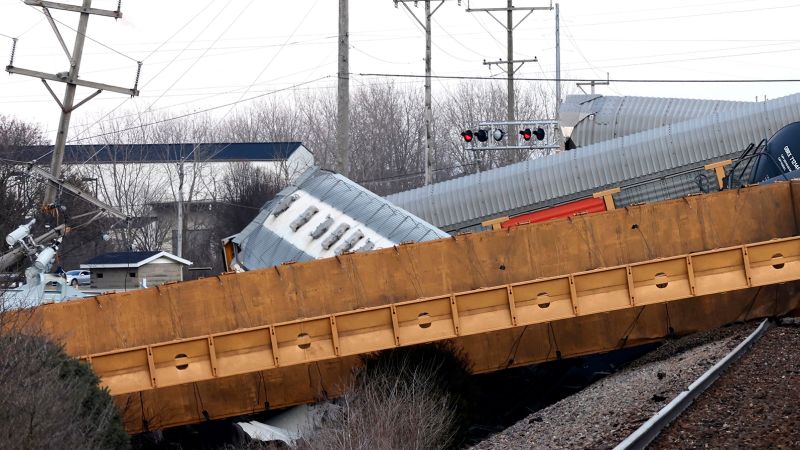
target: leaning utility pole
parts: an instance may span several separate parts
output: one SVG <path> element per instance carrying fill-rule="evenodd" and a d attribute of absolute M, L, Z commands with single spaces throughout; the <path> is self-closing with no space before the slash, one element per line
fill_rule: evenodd
<path fill-rule="evenodd" d="M 349 174 L 349 153 L 351 144 L 350 129 L 350 107 L 349 84 L 349 37 L 348 0 L 339 0 L 339 29 L 338 52 L 338 78 L 337 101 L 337 117 L 336 140 L 337 144 L 336 163 L 336 171 L 346 176 Z"/>
<path fill-rule="evenodd" d="M 118 19 L 123 16 L 118 7 L 116 11 L 97 9 L 91 7 L 91 0 L 83 0 L 82 6 L 72 5 L 39 0 L 24 0 L 25 5 L 41 7 L 70 63 L 69 71 L 52 74 L 14 67 L 13 58 L 6 68 L 6 72 L 40 78 L 49 92 L 62 110 L 53 153 L 51 161 L 51 173 L 57 180 L 60 176 L 69 125 L 72 111 L 106 90 L 134 96 L 138 95 L 137 89 L 139 72 L 141 68 L 140 61 L 134 86 L 130 89 L 94 82 L 79 80 L 79 73 L 89 16 L 96 15 L 111 17 Z M 50 12 L 50 8 L 80 13 L 79 23 L 72 53 L 70 53 Z M 63 101 L 59 100 L 48 84 L 47 80 L 66 83 L 66 88 Z M 97 90 L 79 103 L 74 103 L 77 85 Z M 54 202 L 56 191 L 54 186 L 48 184 L 42 204 L 48 205 Z"/>
<path fill-rule="evenodd" d="M 445 0 L 438 0 L 439 4 L 431 12 L 431 0 L 393 0 L 396 8 L 400 3 L 404 6 L 417 23 L 422 29 L 426 37 L 425 74 L 425 111 L 424 115 L 426 131 L 426 137 L 424 159 L 424 185 L 432 183 L 432 171 L 433 162 L 431 157 L 434 145 L 433 138 L 434 134 L 433 129 L 432 101 L 431 72 L 432 67 L 431 60 L 432 35 L 431 34 L 431 18 L 440 7 L 444 4 Z M 420 20 L 408 6 L 407 3 L 412 2 L 416 5 L 420 1 L 425 3 L 425 21 Z M 458 0 L 459 7 L 462 2 Z"/>
<path fill-rule="evenodd" d="M 515 60 L 513 53 L 513 30 L 536 10 L 553 10 L 552 1 L 549 7 L 513 7 L 513 0 L 507 0 L 507 6 L 504 8 L 470 8 L 468 3 L 466 12 L 485 12 L 507 30 L 507 60 L 491 61 L 491 62 L 484 60 L 484 65 L 506 65 L 507 81 L 507 96 L 508 100 L 507 109 L 507 122 L 515 122 L 515 105 L 514 74 L 518 70 L 527 62 L 538 62 L 537 58 L 525 60 Z M 529 11 L 520 21 L 514 24 L 513 19 L 513 11 Z M 506 11 L 506 22 L 505 24 L 492 13 Z M 510 146 L 515 146 L 517 141 L 517 136 L 511 132 L 508 136 Z"/>

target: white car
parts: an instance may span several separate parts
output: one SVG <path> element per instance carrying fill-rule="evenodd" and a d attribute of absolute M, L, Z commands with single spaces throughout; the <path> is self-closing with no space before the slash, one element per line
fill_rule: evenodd
<path fill-rule="evenodd" d="M 88 270 L 73 270 L 66 272 L 66 280 L 69 285 L 75 287 L 79 285 L 89 285 L 91 281 L 91 272 Z"/>

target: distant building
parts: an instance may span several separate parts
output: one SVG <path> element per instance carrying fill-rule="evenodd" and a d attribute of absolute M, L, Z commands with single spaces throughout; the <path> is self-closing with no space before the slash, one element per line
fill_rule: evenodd
<path fill-rule="evenodd" d="M 102 290 L 116 290 L 137 289 L 143 287 L 149 287 L 166 283 L 183 280 L 182 272 L 184 266 L 192 265 L 192 262 L 166 252 L 145 251 L 141 252 L 118 252 L 108 253 L 94 257 L 79 267 L 91 270 L 91 288 Z"/>
<path fill-rule="evenodd" d="M 168 144 L 104 144 L 66 145 L 63 164 L 71 167 L 79 173 L 95 195 L 113 205 L 118 196 L 118 190 L 128 190 L 131 184 L 144 185 L 160 190 L 168 197 L 158 201 L 175 201 L 178 184 L 177 163 L 184 161 L 184 195 L 186 199 L 191 188 L 194 200 L 215 199 L 215 189 L 229 166 L 236 163 L 248 163 L 282 175 L 287 179 L 293 179 L 315 163 L 313 155 L 301 142 L 257 142 L 253 143 L 190 143 Z M 49 167 L 53 146 L 28 146 L 13 149 L 8 157 L 20 161 L 35 161 L 41 165 Z"/>
<path fill-rule="evenodd" d="M 183 171 L 184 255 L 190 254 L 193 261 L 201 266 L 214 266 L 217 249 L 186 248 L 200 242 L 218 242 L 218 237 L 210 238 L 221 217 L 222 206 L 229 206 L 219 202 L 225 187 L 236 186 L 230 181 L 246 167 L 253 167 L 275 175 L 281 180 L 292 180 L 314 164 L 314 156 L 301 142 L 258 142 L 236 143 L 213 142 L 209 143 L 148 144 L 95 144 L 66 146 L 63 161 L 65 172 L 80 180 L 87 191 L 133 218 L 124 231 L 114 220 L 108 221 L 108 248 L 87 249 L 74 260 L 70 259 L 68 264 L 73 265 L 109 248 L 157 249 L 177 253 L 177 202 L 180 183 L 180 172 Z M 49 167 L 53 146 L 28 146 L 14 148 L 4 157 L 23 162 L 34 161 L 43 167 Z M 23 192 L 28 189 L 27 183 L 38 183 L 25 177 L 16 187 Z"/>

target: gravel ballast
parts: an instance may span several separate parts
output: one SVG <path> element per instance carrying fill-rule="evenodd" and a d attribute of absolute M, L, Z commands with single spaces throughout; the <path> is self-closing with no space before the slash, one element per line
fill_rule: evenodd
<path fill-rule="evenodd" d="M 587 448 L 610 448 L 619 443 L 731 350 L 756 327 L 757 323 L 747 323 L 696 334 L 670 341 L 636 361 L 628 367 L 597 382 L 577 393 L 535 413 L 472 447 L 476 449 Z"/>
<path fill-rule="evenodd" d="M 692 448 L 800 448 L 800 344 L 800 327 L 777 327 L 768 331 L 741 360 L 735 363 L 672 424 L 664 430 L 651 447 L 657 449 Z"/>

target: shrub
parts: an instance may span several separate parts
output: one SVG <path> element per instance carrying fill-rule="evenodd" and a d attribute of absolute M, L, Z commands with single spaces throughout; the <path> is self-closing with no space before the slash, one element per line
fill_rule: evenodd
<path fill-rule="evenodd" d="M 460 441 L 464 416 L 469 414 L 469 403 L 465 400 L 469 382 L 468 367 L 463 357 L 451 345 L 438 344 L 399 349 L 381 353 L 366 359 L 351 388 L 342 398 L 330 403 L 319 428 L 298 443 L 298 447 L 311 450 L 324 449 L 443 449 L 456 446 Z"/>
<path fill-rule="evenodd" d="M 3 448 L 28 449 L 61 448 L 106 449 L 129 449 L 129 437 L 123 427 L 112 400 L 107 391 L 98 387 L 98 378 L 87 364 L 65 354 L 61 347 L 44 338 L 11 332 L 0 337 L 0 440 Z"/>

